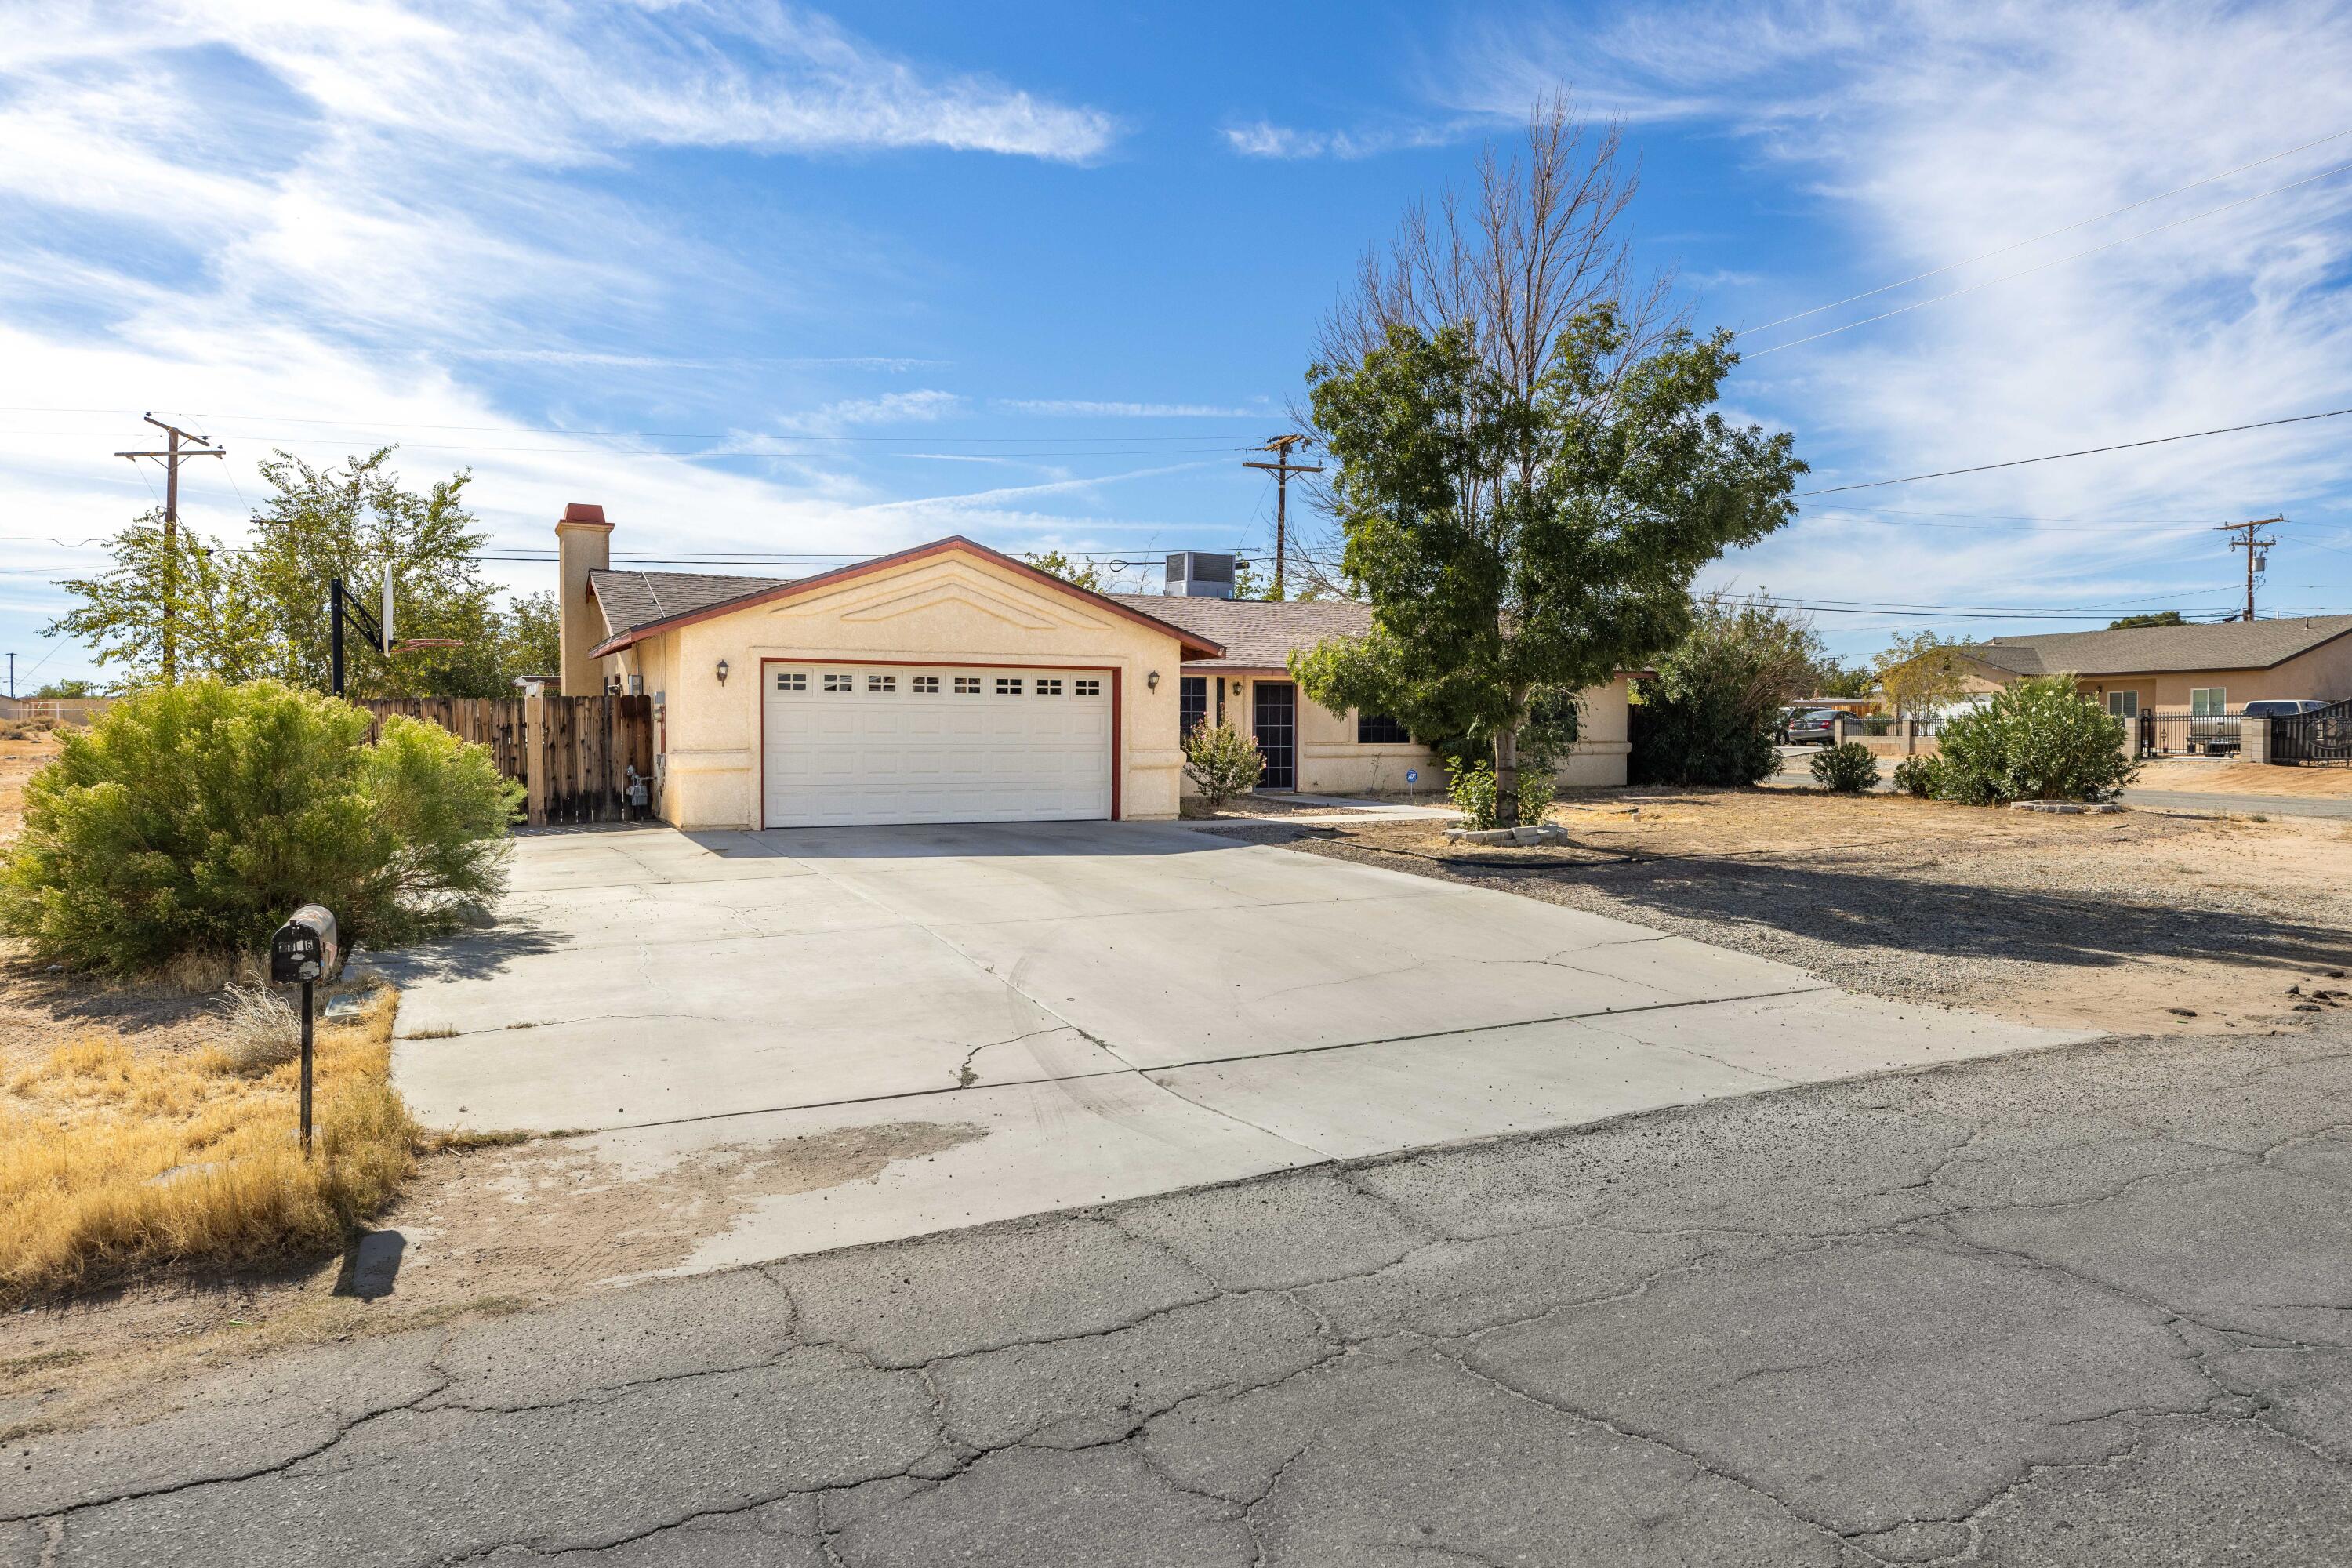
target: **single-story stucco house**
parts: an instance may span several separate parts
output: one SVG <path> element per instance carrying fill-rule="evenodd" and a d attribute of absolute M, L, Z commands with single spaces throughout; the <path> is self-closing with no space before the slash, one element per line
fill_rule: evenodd
<path fill-rule="evenodd" d="M 1331 713 L 1300 696 L 1286 665 L 1292 651 L 1370 626 L 1369 605 L 1095 593 L 958 536 L 797 580 L 611 568 L 610 525 L 598 506 L 572 504 L 558 524 L 562 692 L 639 692 L 654 698 L 657 815 L 686 828 L 1175 817 L 1184 788 L 1181 736 L 1192 721 L 1223 714 L 1256 737 L 1268 763 L 1264 787 L 1316 793 L 1406 788 L 1408 769 L 1432 793 L 1444 786 L 1439 759 L 1378 716 Z M 1582 737 L 1559 771 L 1567 784 L 1623 784 L 1626 775 L 1627 689 L 1622 678 L 1582 695 Z"/>
<path fill-rule="evenodd" d="M 2352 699 L 2352 614 L 1997 637 L 1957 648 L 1967 686 L 1973 691 L 1995 690 L 2024 676 L 2074 675 L 2082 692 L 2103 702 L 2112 713 L 2130 718 L 2147 709 L 2220 714 L 2239 711 L 2251 700 L 2302 699 L 2331 702 Z"/>

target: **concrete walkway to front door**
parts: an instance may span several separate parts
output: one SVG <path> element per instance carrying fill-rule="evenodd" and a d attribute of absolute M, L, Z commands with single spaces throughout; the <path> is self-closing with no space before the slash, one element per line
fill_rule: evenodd
<path fill-rule="evenodd" d="M 766 1145 L 865 1128 L 923 1128 L 925 1152 L 847 1185 L 762 1197 L 693 1259 L 712 1268 L 1217 1182 L 1325 1160 L 1610 1117 L 1642 1109 L 2062 1041 L 2067 1034 L 1847 995 L 1797 969 L 1546 903 L 1255 845 L 1171 825 L 1055 824 L 695 834 L 652 828 L 526 837 L 499 926 L 382 962 L 404 990 L 394 1079 L 422 1121 L 442 1129 L 594 1129 L 583 1152 L 650 1175 L 714 1148 Z"/>

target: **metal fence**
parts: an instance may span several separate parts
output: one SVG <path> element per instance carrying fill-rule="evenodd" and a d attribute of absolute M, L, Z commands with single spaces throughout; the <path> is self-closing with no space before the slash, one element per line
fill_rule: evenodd
<path fill-rule="evenodd" d="M 2241 749 L 2242 715 L 2239 713 L 2199 713 L 2188 710 L 2162 710 L 2148 709 L 2140 713 L 2141 751 L 2146 755 L 2235 755 Z"/>
<path fill-rule="evenodd" d="M 2271 719 L 2269 755 L 2273 763 L 2352 766 L 2352 701 L 2345 701 L 2305 714 Z"/>

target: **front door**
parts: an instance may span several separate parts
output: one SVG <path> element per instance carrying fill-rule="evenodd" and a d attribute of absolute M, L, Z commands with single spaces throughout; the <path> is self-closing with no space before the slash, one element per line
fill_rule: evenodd
<path fill-rule="evenodd" d="M 1255 683 L 1254 713 L 1255 734 L 1265 765 L 1260 787 L 1272 790 L 1296 789 L 1295 750 L 1295 685 L 1286 681 L 1260 681 Z"/>

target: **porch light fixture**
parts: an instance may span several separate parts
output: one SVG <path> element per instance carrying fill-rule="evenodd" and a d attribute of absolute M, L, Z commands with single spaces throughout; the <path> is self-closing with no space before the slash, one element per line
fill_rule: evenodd
<path fill-rule="evenodd" d="M 728 678 L 730 668 L 728 661 L 721 658 L 716 664 L 716 676 L 719 682 L 723 686 Z"/>
<path fill-rule="evenodd" d="M 1149 672 L 1147 676 L 1147 686 L 1149 689 L 1155 690 L 1160 682 L 1160 673 L 1155 669 Z"/>

